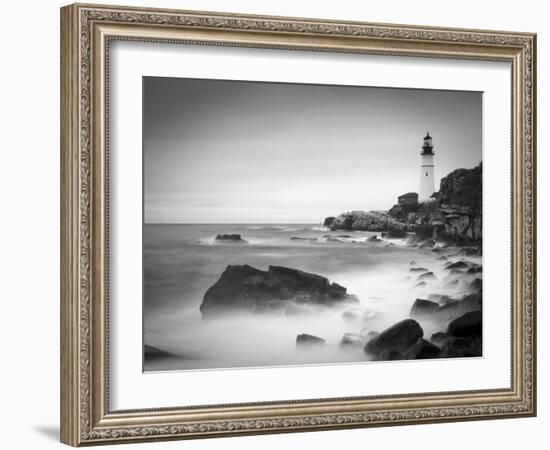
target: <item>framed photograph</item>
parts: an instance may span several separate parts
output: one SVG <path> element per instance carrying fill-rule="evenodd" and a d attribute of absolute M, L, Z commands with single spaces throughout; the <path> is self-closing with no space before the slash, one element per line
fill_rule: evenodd
<path fill-rule="evenodd" d="M 61 9 L 61 227 L 61 441 L 72 446 L 100 444 L 531 416 L 536 415 L 535 287 L 536 235 L 535 137 L 536 35 L 529 33 L 443 28 L 75 4 Z"/>

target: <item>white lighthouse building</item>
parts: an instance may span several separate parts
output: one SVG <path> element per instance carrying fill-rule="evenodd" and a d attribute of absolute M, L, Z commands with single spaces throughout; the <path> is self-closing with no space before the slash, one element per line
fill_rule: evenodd
<path fill-rule="evenodd" d="M 427 133 L 423 140 L 423 143 L 421 155 L 421 165 L 420 182 L 418 194 L 418 202 L 425 202 L 433 200 L 431 197 L 435 191 L 434 174 L 434 155 L 433 150 L 432 137 Z"/>

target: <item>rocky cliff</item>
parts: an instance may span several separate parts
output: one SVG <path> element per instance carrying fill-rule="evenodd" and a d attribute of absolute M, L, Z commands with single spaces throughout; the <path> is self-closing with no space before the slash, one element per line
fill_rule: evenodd
<path fill-rule="evenodd" d="M 413 232 L 427 236 L 431 236 L 463 243 L 481 240 L 482 226 L 482 167 L 481 162 L 477 167 L 470 169 L 456 169 L 441 180 L 439 192 L 435 193 L 433 202 L 410 204 L 396 204 L 387 211 L 353 211 L 341 214 L 334 218 L 330 217 L 325 220 L 325 225 L 329 225 L 332 230 L 384 231 Z"/>

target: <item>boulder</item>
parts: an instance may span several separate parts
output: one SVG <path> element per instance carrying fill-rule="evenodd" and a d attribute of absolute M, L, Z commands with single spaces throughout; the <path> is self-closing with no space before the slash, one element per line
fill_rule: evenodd
<path fill-rule="evenodd" d="M 375 235 L 368 237 L 366 240 L 366 242 L 382 242 L 382 239 L 378 238 L 378 236 L 376 235 Z"/>
<path fill-rule="evenodd" d="M 417 262 L 415 261 L 410 261 L 409 264 L 410 265 L 412 266 L 417 265 Z"/>
<path fill-rule="evenodd" d="M 439 347 L 441 347 L 446 344 L 449 340 L 453 338 L 449 336 L 449 335 L 443 332 L 437 332 L 432 334 L 431 338 L 431 342 Z"/>
<path fill-rule="evenodd" d="M 448 321 L 459 317 L 469 312 L 476 311 L 481 311 L 482 307 L 482 299 L 481 295 L 477 294 L 473 294 L 467 296 L 461 300 L 457 300 L 451 301 L 446 304 L 442 306 L 438 312 L 438 315 L 441 320 Z"/>
<path fill-rule="evenodd" d="M 481 311 L 471 311 L 457 318 L 450 322 L 447 328 L 447 334 L 450 336 L 467 338 L 475 336 L 480 337 L 482 336 L 482 315 Z"/>
<path fill-rule="evenodd" d="M 410 311 L 409 316 L 415 318 L 425 318 L 426 316 L 430 317 L 439 311 L 440 307 L 438 303 L 431 301 L 423 299 L 416 299 Z"/>
<path fill-rule="evenodd" d="M 423 331 L 418 322 L 412 319 L 406 319 L 397 323 L 380 333 L 379 335 L 368 341 L 364 348 L 365 352 L 373 356 L 380 356 L 383 351 L 392 352 L 403 354 L 423 336 Z"/>
<path fill-rule="evenodd" d="M 470 283 L 469 287 L 470 291 L 477 293 L 481 293 L 482 291 L 482 279 L 480 278 L 476 278 Z"/>
<path fill-rule="evenodd" d="M 415 286 L 416 287 L 423 287 L 427 286 L 427 285 L 426 281 L 422 281 L 418 282 Z"/>
<path fill-rule="evenodd" d="M 456 300 L 446 296 L 442 305 L 432 300 L 416 299 L 413 304 L 409 316 L 415 318 L 442 321 L 448 322 L 461 316 L 469 312 L 476 311 L 481 311 L 482 305 L 482 297 L 478 294 L 473 294 L 465 297 L 461 300 Z M 438 295 L 430 295 L 430 297 L 437 299 Z"/>
<path fill-rule="evenodd" d="M 305 348 L 318 348 L 322 347 L 326 344 L 326 340 L 322 338 L 313 335 L 307 334 L 299 334 L 296 338 L 296 345 L 298 349 L 300 347 Z"/>
<path fill-rule="evenodd" d="M 290 237 L 289 239 L 293 241 L 309 241 L 313 242 L 314 241 L 318 241 L 318 238 L 316 237 Z"/>
<path fill-rule="evenodd" d="M 399 352 L 393 349 L 383 349 L 379 354 L 375 356 L 374 360 L 379 361 L 392 361 L 399 360 L 403 359 L 403 355 Z"/>
<path fill-rule="evenodd" d="M 176 358 L 175 355 L 166 351 L 153 346 L 148 345 L 144 345 L 144 359 L 148 361 L 158 360 L 168 358 Z"/>
<path fill-rule="evenodd" d="M 417 278 L 418 281 L 425 280 L 436 280 L 437 278 L 434 273 L 430 271 L 419 275 Z"/>
<path fill-rule="evenodd" d="M 440 353 L 440 348 L 425 339 L 421 338 L 403 354 L 403 359 L 426 359 L 437 358 Z"/>
<path fill-rule="evenodd" d="M 215 238 L 216 241 L 224 241 L 235 242 L 246 243 L 247 241 L 243 239 L 241 235 L 239 234 L 218 234 Z"/>
<path fill-rule="evenodd" d="M 464 275 L 466 272 L 464 270 L 456 269 L 452 269 L 450 270 L 449 271 L 449 275 Z"/>
<path fill-rule="evenodd" d="M 395 230 L 391 230 L 381 233 L 381 237 L 388 239 L 401 239 L 406 237 L 407 236 L 407 232 L 403 230 L 393 229 Z"/>
<path fill-rule="evenodd" d="M 420 241 L 419 248 L 433 248 L 436 244 L 434 240 L 432 239 L 428 239 L 421 242 Z"/>
<path fill-rule="evenodd" d="M 378 331 L 374 331 L 367 328 L 363 328 L 360 332 L 359 335 L 367 342 L 376 337 L 380 334 Z"/>
<path fill-rule="evenodd" d="M 342 338 L 340 342 L 340 346 L 342 347 L 355 348 L 364 346 L 361 337 L 354 333 L 345 333 Z"/>
<path fill-rule="evenodd" d="M 266 272 L 247 265 L 229 265 L 222 274 L 215 284 L 206 291 L 200 309 L 203 317 L 232 312 L 247 312 L 256 313 L 261 312 L 280 311 L 286 309 L 290 302 L 307 305 L 317 305 L 330 306 L 338 304 L 357 303 L 357 299 L 347 293 L 346 288 L 334 283 L 330 283 L 327 278 L 295 269 L 277 266 L 270 266 Z"/>
<path fill-rule="evenodd" d="M 409 270 L 409 272 L 428 272 L 429 270 L 425 268 L 421 267 L 411 267 Z"/>
<path fill-rule="evenodd" d="M 480 337 L 476 336 L 471 338 L 453 337 L 449 337 L 443 345 L 442 344 L 440 355 L 441 358 L 463 357 L 473 357 L 482 356 L 482 342 Z"/>
<path fill-rule="evenodd" d="M 451 263 L 447 265 L 446 266 L 445 268 L 449 270 L 456 269 L 466 269 L 468 268 L 468 264 L 466 262 L 462 261 L 458 261 L 458 262 Z"/>
<path fill-rule="evenodd" d="M 450 296 L 442 294 L 435 294 L 433 293 L 428 295 L 428 300 L 430 300 L 434 302 L 438 302 L 440 305 L 444 305 L 450 302 L 454 302 L 455 300 L 450 297 Z"/>
<path fill-rule="evenodd" d="M 459 255 L 466 256 L 476 256 L 479 254 L 480 248 L 478 247 L 462 247 L 458 252 Z"/>
<path fill-rule="evenodd" d="M 323 226 L 328 228 L 332 227 L 333 223 L 334 223 L 335 217 L 326 217 L 323 222 Z"/>

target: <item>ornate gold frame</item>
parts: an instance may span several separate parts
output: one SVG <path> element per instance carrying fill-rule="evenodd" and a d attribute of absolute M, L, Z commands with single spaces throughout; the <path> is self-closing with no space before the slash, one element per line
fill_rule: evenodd
<path fill-rule="evenodd" d="M 74 446 L 154 440 L 320 430 L 343 428 L 529 416 L 536 414 L 535 266 L 536 262 L 535 131 L 536 38 L 535 34 L 334 21 L 76 4 L 61 9 L 61 379 L 61 441 Z M 116 39 L 337 52 L 508 61 L 512 67 L 512 359 L 512 383 L 509 389 L 283 402 L 152 410 L 110 411 L 108 392 L 108 271 L 107 198 L 108 124 L 106 69 L 109 42 Z"/>

